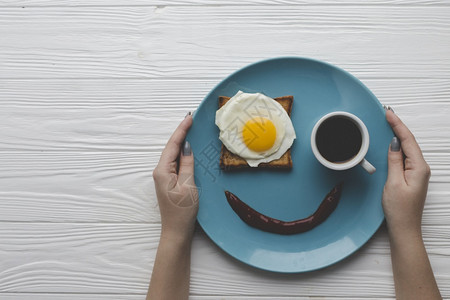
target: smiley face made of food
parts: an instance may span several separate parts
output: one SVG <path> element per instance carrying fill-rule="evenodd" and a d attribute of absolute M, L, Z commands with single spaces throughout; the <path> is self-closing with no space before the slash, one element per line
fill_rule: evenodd
<path fill-rule="evenodd" d="M 259 93 L 252 94 L 239 91 L 236 95 L 230 98 L 221 96 L 219 100 L 219 109 L 216 113 L 216 124 L 220 130 L 219 138 L 222 142 L 220 162 L 220 167 L 225 170 L 231 170 L 250 167 L 255 168 L 278 168 L 287 169 L 292 168 L 292 162 L 290 154 L 290 149 L 296 137 L 294 128 L 290 116 L 293 99 L 292 95 L 273 99 Z M 325 221 L 338 205 L 342 189 L 342 183 L 339 183 L 327 194 L 318 208 L 313 214 L 306 218 L 292 221 L 284 221 L 272 218 L 257 211 L 242 201 L 235 195 L 229 191 L 224 191 L 227 201 L 236 214 L 249 226 L 268 232 L 287 235 L 300 233 L 310 230 Z"/>

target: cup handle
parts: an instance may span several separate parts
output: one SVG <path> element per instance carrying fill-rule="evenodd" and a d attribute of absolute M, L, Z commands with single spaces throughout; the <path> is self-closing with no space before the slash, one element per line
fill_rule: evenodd
<path fill-rule="evenodd" d="M 376 168 L 370 163 L 365 159 L 363 159 L 360 163 L 360 164 L 369 174 L 373 174 L 376 170 Z"/>

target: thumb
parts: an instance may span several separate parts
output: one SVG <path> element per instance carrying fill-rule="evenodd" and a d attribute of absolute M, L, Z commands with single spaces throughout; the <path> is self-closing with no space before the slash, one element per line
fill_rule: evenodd
<path fill-rule="evenodd" d="M 189 142 L 185 141 L 182 148 L 180 157 L 179 166 L 178 183 L 184 191 L 187 199 L 191 200 L 178 204 L 181 206 L 189 206 L 194 205 L 198 203 L 198 190 L 195 183 L 194 174 L 194 159 L 191 148 Z"/>
<path fill-rule="evenodd" d="M 180 158 L 179 163 L 179 174 L 185 174 L 192 175 L 193 177 L 194 171 L 194 158 L 193 156 L 191 147 L 188 141 L 185 141 L 182 146 Z"/>
<path fill-rule="evenodd" d="M 400 140 L 394 136 L 391 142 L 389 151 L 388 156 L 388 175 L 387 182 L 393 182 L 404 181 L 404 166 L 403 153 L 401 147 Z"/>

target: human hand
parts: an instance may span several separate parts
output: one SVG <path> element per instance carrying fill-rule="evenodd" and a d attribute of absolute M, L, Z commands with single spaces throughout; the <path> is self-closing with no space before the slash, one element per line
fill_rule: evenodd
<path fill-rule="evenodd" d="M 423 157 L 422 152 L 413 135 L 401 120 L 392 111 L 386 110 L 386 118 L 395 133 L 396 137 L 392 140 L 388 155 L 388 177 L 384 189 L 382 202 L 389 231 L 392 234 L 400 234 L 411 233 L 421 236 L 421 222 L 428 185 L 431 173 L 430 168 Z"/>
<path fill-rule="evenodd" d="M 184 141 L 187 133 L 193 121 L 192 117 L 189 113 L 173 133 L 162 153 L 159 163 L 153 172 L 153 177 L 161 215 L 162 231 L 162 236 L 166 236 L 191 239 L 195 228 L 195 222 L 198 209 L 198 191 L 194 179 L 194 158 L 189 143 Z"/>

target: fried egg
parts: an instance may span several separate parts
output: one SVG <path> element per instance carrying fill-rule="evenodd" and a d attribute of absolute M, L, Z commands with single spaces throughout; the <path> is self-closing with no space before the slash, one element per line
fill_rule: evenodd
<path fill-rule="evenodd" d="M 240 91 L 217 111 L 215 122 L 220 130 L 219 138 L 228 150 L 246 160 L 250 167 L 256 167 L 261 163 L 266 163 L 278 159 L 291 147 L 296 136 L 294 128 L 290 118 L 284 108 L 278 102 L 271 98 L 260 93 L 245 93 Z"/>

